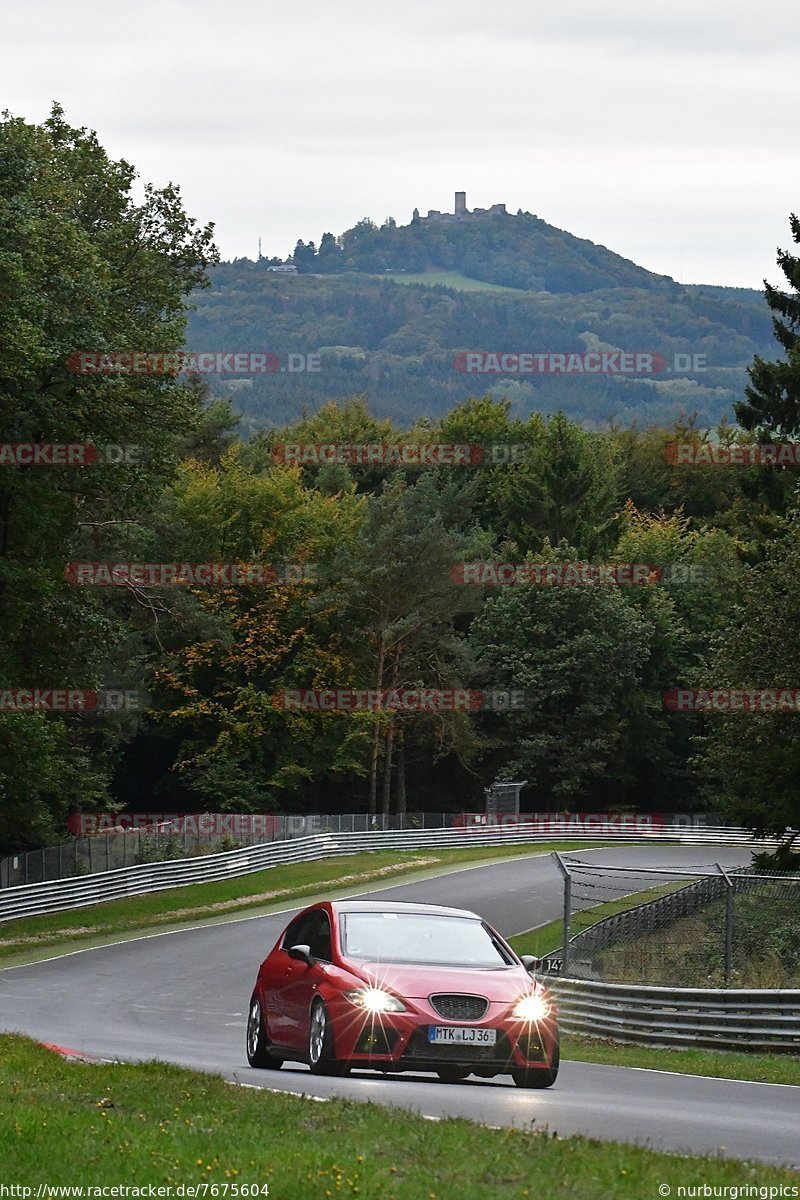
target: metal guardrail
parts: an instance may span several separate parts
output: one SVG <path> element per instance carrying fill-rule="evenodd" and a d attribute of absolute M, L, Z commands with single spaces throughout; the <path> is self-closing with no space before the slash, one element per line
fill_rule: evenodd
<path fill-rule="evenodd" d="M 607 1036 L 619 1042 L 660 1046 L 796 1053 L 800 1052 L 800 990 L 686 989 L 547 978 L 546 983 L 556 997 L 561 1028 L 566 1032 L 597 1037 Z"/>
<path fill-rule="evenodd" d="M 96 817 L 97 825 L 65 842 L 16 853 L 0 858 L 0 889 L 103 872 L 131 866 L 219 853 L 243 847 L 327 833 L 365 833 L 371 830 L 437 829 L 459 824 L 459 814 L 436 812 L 411 812 L 371 817 L 366 812 L 345 814 L 185 814 L 178 817 L 160 813 L 163 819 L 117 814 L 118 825 L 103 815 L 90 814 L 85 819 L 89 822 Z"/>
<path fill-rule="evenodd" d="M 527 844 L 557 840 L 553 831 L 543 832 L 531 823 L 489 827 L 476 825 L 452 828 L 341 834 L 326 834 L 264 844 L 201 857 L 134 866 L 91 875 L 12 887 L 0 891 L 0 922 L 57 911 L 75 909 L 120 898 L 245 875 L 280 865 L 368 851 Z M 645 833 L 562 834 L 571 841 L 637 843 L 644 841 L 677 842 L 685 844 L 739 845 L 752 842 L 752 836 L 746 830 L 716 827 L 691 828 L 668 826 Z"/>
<path fill-rule="evenodd" d="M 718 825 L 714 817 L 683 814 L 597 814 L 533 813 L 492 815 L 483 813 L 415 811 L 371 816 L 365 812 L 326 814 L 128 814 L 90 814 L 80 817 L 89 827 L 66 842 L 0 857 L 0 889 L 105 872 L 131 866 L 220 853 L 248 846 L 318 835 L 454 828 L 469 829 L 517 825 L 535 834 L 547 833 L 555 840 L 632 836 L 662 830 L 662 836 L 670 836 L 665 829 L 685 831 Z"/>

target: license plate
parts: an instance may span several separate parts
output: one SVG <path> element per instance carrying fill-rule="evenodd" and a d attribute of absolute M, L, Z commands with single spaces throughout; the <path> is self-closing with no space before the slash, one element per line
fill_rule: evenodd
<path fill-rule="evenodd" d="M 429 1042 L 435 1044 L 461 1044 L 496 1045 L 497 1031 L 493 1029 L 479 1028 L 469 1026 L 463 1027 L 456 1026 L 438 1027 L 430 1026 L 428 1032 Z"/>

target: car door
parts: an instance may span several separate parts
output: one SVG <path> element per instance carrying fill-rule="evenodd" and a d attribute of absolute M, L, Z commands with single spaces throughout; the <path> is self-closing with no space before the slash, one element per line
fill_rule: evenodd
<path fill-rule="evenodd" d="M 279 958 L 279 971 L 275 982 L 274 997 L 277 1022 L 270 1026 L 273 1040 L 293 1049 L 305 1052 L 308 1041 L 308 1020 L 311 1004 L 331 957 L 331 930 L 329 917 L 325 909 L 316 909 L 303 915 L 290 925 L 282 941 Z M 308 945 L 315 960 L 313 965 L 289 957 L 288 949 L 296 945 Z"/>
<path fill-rule="evenodd" d="M 280 944 L 269 958 L 264 978 L 264 990 L 267 1025 L 271 1041 L 282 1046 L 292 1046 L 296 1044 L 292 1034 L 293 1026 L 287 1012 L 287 995 L 293 981 L 300 973 L 307 970 L 306 964 L 290 958 L 287 951 L 291 946 L 309 944 L 309 937 L 313 929 L 309 913 L 302 913 L 292 921 L 286 930 Z"/>
<path fill-rule="evenodd" d="M 291 1046 L 304 1050 L 308 1047 L 309 1014 L 312 1002 L 323 978 L 331 957 L 331 931 L 329 918 L 326 910 L 318 909 L 313 911 L 307 933 L 307 943 L 315 960 L 312 966 L 295 961 L 296 970 L 288 981 L 284 991 L 284 1005 Z"/>

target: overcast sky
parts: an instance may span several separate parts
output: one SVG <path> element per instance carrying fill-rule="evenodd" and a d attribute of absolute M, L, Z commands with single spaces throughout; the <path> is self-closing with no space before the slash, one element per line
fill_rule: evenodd
<path fill-rule="evenodd" d="M 202 223 L 213 219 L 222 257 L 256 256 L 261 235 L 265 254 L 287 255 L 299 237 L 317 242 L 324 231 L 339 233 L 365 216 L 408 223 L 414 206 L 452 211 L 454 190 L 466 190 L 468 208 L 504 201 L 511 213 L 520 208 L 681 281 L 761 287 L 763 278 L 784 279 L 775 265 L 776 247 L 791 248 L 788 213 L 800 210 L 800 160 L 797 125 L 800 99 L 800 4 L 792 0 L 523 0 L 405 0 L 390 4 L 375 0 L 164 0 L 126 4 L 111 0 L 24 0 L 4 8 L 0 55 L 3 105 L 16 115 L 39 123 L 58 99 L 72 124 L 92 126 L 111 155 L 133 161 L 144 181 L 180 183 L 188 212 Z"/>

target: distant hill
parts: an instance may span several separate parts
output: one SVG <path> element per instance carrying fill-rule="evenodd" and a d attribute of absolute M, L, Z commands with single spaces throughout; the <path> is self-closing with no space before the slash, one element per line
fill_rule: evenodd
<path fill-rule="evenodd" d="M 459 219 L 452 213 L 414 219 L 408 226 L 399 226 L 390 219 L 380 228 L 366 218 L 337 238 L 324 233 L 319 247 L 299 241 L 292 259 L 301 273 L 360 273 L 456 271 L 474 279 L 523 290 L 574 294 L 617 287 L 638 288 L 676 287 L 669 277 L 656 275 L 599 245 L 552 226 L 533 214 L 520 212 L 515 216 L 493 212 L 480 216 L 467 213 Z"/>
<path fill-rule="evenodd" d="M 405 423 L 439 416 L 470 395 L 507 395 L 518 413 L 563 411 L 590 426 L 616 422 L 668 422 L 682 412 L 696 412 L 703 424 L 715 424 L 743 394 L 747 367 L 755 354 L 776 356 L 769 310 L 761 292 L 724 287 L 684 286 L 642 268 L 607 249 L 553 227 L 532 214 L 494 213 L 484 216 L 421 218 L 402 228 L 389 221 L 379 228 L 366 219 L 340 236 L 324 234 L 319 245 L 298 243 L 293 258 L 298 274 L 270 272 L 268 261 L 235 260 L 212 268 L 210 289 L 197 294 L 187 333 L 188 349 L 214 351 L 268 350 L 280 356 L 319 354 L 319 371 L 286 372 L 214 381 L 214 392 L 236 391 L 234 406 L 249 429 L 286 423 L 332 399 L 365 393 L 375 413 Z M 665 368 L 653 376 L 574 373 L 469 374 L 457 368 L 465 351 L 582 355 L 616 351 L 662 355 Z"/>

